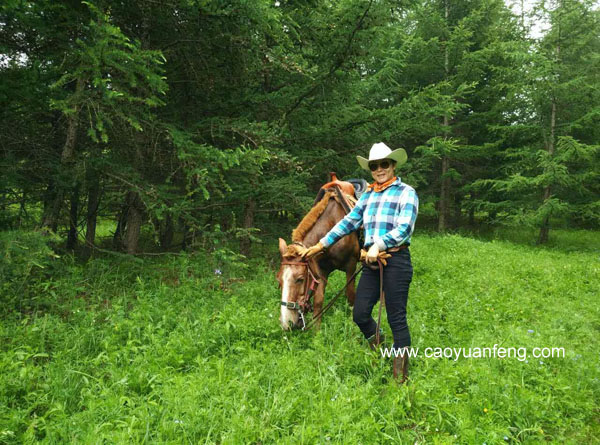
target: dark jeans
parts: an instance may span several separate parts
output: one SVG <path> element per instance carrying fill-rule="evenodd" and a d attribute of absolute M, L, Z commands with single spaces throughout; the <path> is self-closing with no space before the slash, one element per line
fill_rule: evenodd
<path fill-rule="evenodd" d="M 385 305 L 388 322 L 392 331 L 394 340 L 394 349 L 412 345 L 406 317 L 406 311 L 409 287 L 412 280 L 413 270 L 409 248 L 391 253 L 383 272 L 383 286 L 385 297 Z M 357 289 L 357 293 L 353 313 L 354 322 L 358 325 L 365 337 L 369 338 L 376 333 L 376 322 L 372 317 L 373 308 L 379 299 L 379 271 L 364 267 Z"/>

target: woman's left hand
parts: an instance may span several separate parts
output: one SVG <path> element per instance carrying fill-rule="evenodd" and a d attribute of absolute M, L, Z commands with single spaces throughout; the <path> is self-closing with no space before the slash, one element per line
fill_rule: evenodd
<path fill-rule="evenodd" d="M 380 251 L 378 255 L 378 258 L 384 266 L 387 266 L 387 259 L 391 257 L 391 254 L 390 254 L 385 251 Z M 367 263 L 366 262 L 367 255 L 367 251 L 363 249 L 361 249 L 360 253 L 360 257 L 359 261 Z"/>
<path fill-rule="evenodd" d="M 379 253 L 379 247 L 374 243 L 369 249 L 367 253 L 366 262 L 372 264 L 377 262 L 377 260 Z"/>

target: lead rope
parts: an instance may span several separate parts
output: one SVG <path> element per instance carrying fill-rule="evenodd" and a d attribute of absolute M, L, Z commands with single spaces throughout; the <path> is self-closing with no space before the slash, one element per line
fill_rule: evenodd
<path fill-rule="evenodd" d="M 381 321 L 382 307 L 384 303 L 383 279 L 383 265 L 380 259 L 378 257 L 378 261 L 380 280 L 380 303 L 378 313 L 378 318 L 376 332 L 376 344 L 379 345 L 380 343 L 380 329 Z"/>
<path fill-rule="evenodd" d="M 346 283 L 335 296 L 317 315 L 313 316 L 313 319 L 306 325 L 302 329 L 303 331 L 308 330 L 313 327 L 316 321 L 321 318 L 324 313 L 331 308 L 334 303 L 341 294 L 346 288 L 349 284 L 356 276 L 359 273 L 363 270 L 364 266 L 365 265 L 361 265 L 361 267 L 357 269 L 354 273 Z"/>

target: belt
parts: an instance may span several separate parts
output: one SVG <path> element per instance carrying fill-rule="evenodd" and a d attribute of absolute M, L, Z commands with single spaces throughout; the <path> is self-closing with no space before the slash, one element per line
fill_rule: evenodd
<path fill-rule="evenodd" d="M 390 253 L 397 252 L 401 250 L 406 249 L 409 247 L 409 244 L 401 244 L 403 245 L 393 247 L 386 250 L 386 252 Z"/>

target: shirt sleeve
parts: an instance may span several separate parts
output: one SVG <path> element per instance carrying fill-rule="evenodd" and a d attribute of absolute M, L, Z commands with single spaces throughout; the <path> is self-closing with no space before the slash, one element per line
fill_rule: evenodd
<path fill-rule="evenodd" d="M 410 236 L 412 234 L 417 217 L 418 211 L 418 197 L 414 189 L 410 189 L 404 193 L 401 198 L 402 201 L 400 210 L 395 222 L 395 227 L 384 235 L 375 241 L 377 244 L 380 250 L 382 250 L 403 244 Z"/>
<path fill-rule="evenodd" d="M 361 197 L 351 211 L 330 230 L 320 241 L 324 247 L 328 247 L 336 242 L 343 237 L 357 230 L 361 227 L 363 220 L 363 215 L 369 193 L 370 192 L 366 192 L 361 195 Z"/>

